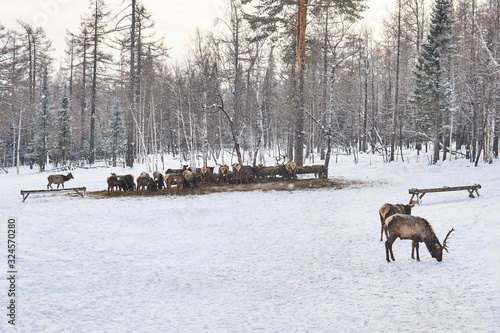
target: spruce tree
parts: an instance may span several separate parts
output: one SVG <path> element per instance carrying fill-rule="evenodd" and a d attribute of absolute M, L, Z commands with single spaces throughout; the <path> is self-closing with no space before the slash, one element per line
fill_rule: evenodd
<path fill-rule="evenodd" d="M 70 104 L 70 100 L 67 92 L 67 88 L 65 86 L 64 90 L 61 107 L 59 112 L 58 125 L 58 133 L 57 131 L 58 139 L 58 148 L 59 156 L 62 162 L 64 163 L 68 157 L 67 154 L 70 149 L 71 145 L 71 116 L 69 108 Z"/>
<path fill-rule="evenodd" d="M 125 140 L 125 128 L 121 116 L 121 107 L 118 99 L 116 97 L 114 105 L 112 118 L 110 122 L 111 138 L 110 146 L 111 150 L 113 167 L 117 166 L 116 165 L 117 156 L 124 151 L 127 144 Z"/>
<path fill-rule="evenodd" d="M 41 173 L 45 170 L 46 162 L 48 156 L 49 140 L 51 120 L 50 99 L 48 83 L 48 75 L 47 68 L 45 68 L 43 73 L 42 80 L 42 85 L 41 89 L 40 103 L 38 109 L 36 122 L 37 128 L 36 130 L 35 151 L 38 157 L 39 169 Z"/>
<path fill-rule="evenodd" d="M 451 86 L 448 78 L 446 74 L 446 64 L 452 48 L 451 32 L 452 22 L 452 0 L 436 0 L 433 9 L 429 33 L 427 36 L 427 43 L 423 44 L 414 73 L 415 75 L 415 89 L 411 101 L 416 111 L 416 123 L 417 129 L 423 136 L 432 137 L 434 148 L 433 164 L 439 160 L 440 143 L 440 139 L 443 133 L 443 119 L 449 112 L 451 108 Z"/>

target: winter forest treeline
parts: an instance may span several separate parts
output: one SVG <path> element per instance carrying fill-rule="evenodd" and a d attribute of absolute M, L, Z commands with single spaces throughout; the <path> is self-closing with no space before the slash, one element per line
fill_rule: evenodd
<path fill-rule="evenodd" d="M 56 59 L 44 29 L 21 21 L 15 26 L 5 27 L 0 24 L 0 166 L 4 169 L 21 165 L 30 165 L 43 171 L 48 161 L 56 166 L 92 164 L 98 161 L 131 166 L 138 162 L 147 162 L 151 169 L 161 169 L 162 155 L 169 153 L 192 165 L 231 163 L 224 152 L 233 154 L 235 163 L 253 165 L 263 163 L 265 157 L 274 157 L 278 163 L 294 160 L 299 166 L 320 156 L 327 165 L 331 153 L 351 153 L 355 160 L 359 152 L 382 154 L 387 162 L 404 159 L 407 148 L 434 152 L 432 164 L 441 159 L 465 158 L 474 163 L 492 163 L 498 156 L 500 89 L 499 60 L 500 2 L 487 0 L 395 0 L 394 8 L 383 24 L 383 32 L 379 37 L 358 23 L 366 4 L 364 0 L 261 0 L 258 7 L 250 0 L 227 0 L 227 15 L 218 19 L 211 31 L 196 31 L 188 43 L 190 51 L 182 61 L 169 58 L 169 47 L 156 32 L 152 13 L 138 0 L 125 1 L 121 8 L 112 8 L 103 0 L 90 0 L 88 11 L 82 14 L 79 29 L 66 32 L 65 58 Z"/>

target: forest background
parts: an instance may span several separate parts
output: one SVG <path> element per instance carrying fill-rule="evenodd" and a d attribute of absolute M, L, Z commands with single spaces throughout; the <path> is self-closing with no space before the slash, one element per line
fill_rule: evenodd
<path fill-rule="evenodd" d="M 162 169 L 163 154 L 172 154 L 194 166 L 224 163 L 224 152 L 231 152 L 240 164 L 260 164 L 271 155 L 279 164 L 293 159 L 300 165 L 320 157 L 327 165 L 331 153 L 352 153 L 355 162 L 360 152 L 381 154 L 387 162 L 404 159 L 404 149 L 435 150 L 434 158 L 428 163 L 436 163 L 438 159 L 465 158 L 474 163 L 491 163 L 498 157 L 499 85 L 498 64 L 500 16 L 500 2 L 493 1 L 396 0 L 377 34 L 359 22 L 368 1 L 303 0 L 217 1 L 225 10 L 210 29 L 199 29 L 186 41 L 187 51 L 183 59 L 172 59 L 170 46 L 156 32 L 154 18 L 145 1 L 123 1 L 119 7 L 108 5 L 105 0 L 90 0 L 77 29 L 60 33 L 66 35 L 65 54 L 57 57 L 43 26 L 20 20 L 10 26 L 0 26 L 0 165 L 2 169 L 28 164 L 43 171 L 49 163 L 55 167 L 93 164 L 98 161 L 127 165 L 146 162 L 151 170 Z M 439 87 L 437 96 L 422 102 L 422 76 L 430 58 L 438 62 L 437 81 L 427 81 L 428 86 Z"/>

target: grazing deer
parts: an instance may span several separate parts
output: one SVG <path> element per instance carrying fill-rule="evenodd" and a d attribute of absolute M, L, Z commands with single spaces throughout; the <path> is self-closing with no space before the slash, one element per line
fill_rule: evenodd
<path fill-rule="evenodd" d="M 235 163 L 232 165 L 234 177 L 237 184 L 245 182 L 245 183 L 249 183 L 249 181 L 255 177 L 255 170 L 253 167 L 249 166 L 241 165 L 237 163 Z"/>
<path fill-rule="evenodd" d="M 171 187 L 174 184 L 176 184 L 176 194 L 179 194 L 179 190 L 184 187 L 184 180 L 185 182 L 183 175 L 180 173 L 170 173 L 165 175 L 166 188 L 167 188 L 170 194 L 172 194 Z"/>
<path fill-rule="evenodd" d="M 108 189 L 108 193 L 109 195 L 112 191 L 113 192 L 117 190 L 115 189 L 116 187 L 118 191 L 120 191 L 126 186 L 125 183 L 124 179 L 118 176 L 114 175 L 111 176 L 107 178 Z"/>
<path fill-rule="evenodd" d="M 272 177 L 270 178 L 275 178 L 276 176 L 281 174 L 281 171 L 279 166 L 274 166 L 266 167 L 262 165 L 259 165 L 255 167 L 255 173 L 256 177 L 263 178 Z"/>
<path fill-rule="evenodd" d="M 153 174 L 153 178 L 154 180 L 157 184 L 157 188 L 160 190 L 162 190 L 164 186 L 164 178 L 163 174 L 159 171 L 155 171 Z"/>
<path fill-rule="evenodd" d="M 136 186 L 134 180 L 134 176 L 130 174 L 122 175 L 117 175 L 113 173 L 112 172 L 112 177 L 113 175 L 123 180 L 123 184 L 122 187 L 123 191 L 134 190 L 136 189 Z"/>
<path fill-rule="evenodd" d="M 50 175 L 47 177 L 48 181 L 47 189 L 49 189 L 49 185 L 51 190 L 52 188 L 52 184 L 57 184 L 57 189 L 59 189 L 59 185 L 62 185 L 62 188 L 64 188 L 64 182 L 71 180 L 69 179 L 74 179 L 72 173 L 68 173 L 66 176 L 61 174 Z"/>
<path fill-rule="evenodd" d="M 325 165 L 313 165 L 312 168 L 312 173 L 314 173 L 316 179 L 317 178 L 327 178 L 328 172 L 327 173 L 328 169 Z"/>
<path fill-rule="evenodd" d="M 213 175 L 214 167 L 203 167 L 200 169 L 201 177 L 201 182 L 204 184 L 208 183 L 213 181 Z"/>
<path fill-rule="evenodd" d="M 142 172 L 138 178 L 137 179 L 137 194 L 144 189 L 146 189 L 147 193 L 158 190 L 157 189 L 157 184 L 151 176 L 146 172 Z"/>
<path fill-rule="evenodd" d="M 228 184 L 229 182 L 228 175 L 229 171 L 229 167 L 228 166 L 224 164 L 219 166 L 218 177 L 219 182 L 224 182 Z"/>
<path fill-rule="evenodd" d="M 295 162 L 291 161 L 285 165 L 285 169 L 287 173 L 287 179 L 288 177 L 291 181 L 292 180 L 296 179 L 297 165 Z"/>
<path fill-rule="evenodd" d="M 424 242 L 432 257 L 437 259 L 438 263 L 442 261 L 443 249 L 449 252 L 446 243 L 449 236 L 454 230 L 454 227 L 449 231 L 444 240 L 442 246 L 428 221 L 420 217 L 402 214 L 396 214 L 389 217 L 384 221 L 389 234 L 387 241 L 385 242 L 386 252 L 386 258 L 387 262 L 390 262 L 389 253 L 393 261 L 395 260 L 392 249 L 392 244 L 397 238 L 404 239 L 412 239 L 412 257 L 414 260 L 414 250 L 416 250 L 417 257 L 416 260 L 420 262 L 419 253 L 419 243 Z"/>
<path fill-rule="evenodd" d="M 192 186 L 196 187 L 197 180 L 195 175 L 192 171 L 186 170 L 185 169 L 182 173 L 183 178 L 184 177 L 186 187 L 187 186 Z"/>
<path fill-rule="evenodd" d="M 394 204 L 385 203 L 387 204 L 382 205 L 379 210 L 379 214 L 381 222 L 381 237 L 380 241 L 383 241 L 383 235 L 385 227 L 385 220 L 389 217 L 395 214 L 404 214 L 411 215 L 411 209 L 415 206 L 415 202 L 409 205 L 399 204 L 392 205 Z M 388 238 L 388 235 L 387 230 L 385 230 L 386 238 Z"/>

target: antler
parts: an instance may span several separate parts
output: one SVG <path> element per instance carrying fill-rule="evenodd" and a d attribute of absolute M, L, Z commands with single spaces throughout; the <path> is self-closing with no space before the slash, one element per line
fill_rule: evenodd
<path fill-rule="evenodd" d="M 449 252 L 447 246 L 447 244 L 446 243 L 448 238 L 452 231 L 453 233 L 454 229 L 453 227 L 448 233 L 445 238 L 443 242 L 443 249 L 444 249 L 448 252 Z"/>

